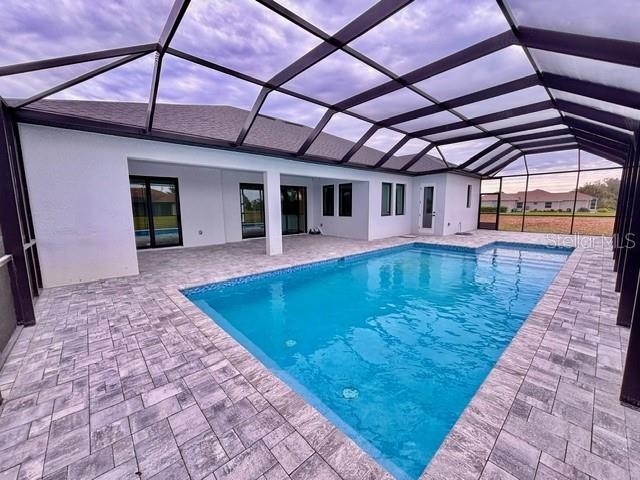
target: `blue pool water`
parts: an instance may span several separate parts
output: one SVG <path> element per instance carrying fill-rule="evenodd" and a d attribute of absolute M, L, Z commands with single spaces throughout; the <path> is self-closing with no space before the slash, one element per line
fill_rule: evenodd
<path fill-rule="evenodd" d="M 193 302 L 340 427 L 398 478 L 417 479 L 500 355 L 564 263 L 570 251 L 495 244 L 478 250 L 442 248 L 414 245 L 283 272 L 196 288 L 184 292 Z"/>

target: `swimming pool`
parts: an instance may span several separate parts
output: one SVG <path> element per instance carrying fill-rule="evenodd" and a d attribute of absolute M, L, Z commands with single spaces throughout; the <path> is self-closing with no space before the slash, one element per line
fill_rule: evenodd
<path fill-rule="evenodd" d="M 500 355 L 564 263 L 571 250 L 496 243 L 479 249 L 453 248 L 416 244 L 227 281 L 182 292 L 293 388 L 326 415 L 396 477 L 417 479 Z"/>

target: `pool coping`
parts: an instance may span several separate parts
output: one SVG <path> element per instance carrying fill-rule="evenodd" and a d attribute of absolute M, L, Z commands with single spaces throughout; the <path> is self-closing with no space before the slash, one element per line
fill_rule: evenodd
<path fill-rule="evenodd" d="M 318 261 L 305 262 L 255 273 L 233 277 L 202 285 L 180 287 L 172 292 L 195 308 L 201 318 L 213 325 L 226 342 L 230 341 L 243 350 L 273 378 L 314 411 L 313 416 L 319 416 L 335 429 L 334 435 L 341 436 L 340 442 L 349 444 L 348 449 L 374 478 L 393 478 L 386 469 L 385 463 L 381 463 L 341 429 L 345 426 L 340 422 L 331 421 L 302 395 L 298 393 L 212 318 L 191 301 L 190 295 L 223 285 L 229 285 L 339 262 L 346 259 L 355 260 L 370 256 L 382 255 L 391 251 L 416 247 L 455 251 L 476 252 L 495 247 L 565 250 L 569 253 L 565 262 L 498 359 L 458 418 L 421 474 L 419 480 L 433 479 L 448 480 L 453 478 L 476 479 L 480 477 L 535 354 L 543 338 L 548 326 L 584 250 L 579 248 L 531 242 L 515 242 L 500 240 L 488 240 L 476 246 L 457 245 L 450 243 L 441 243 L 446 237 L 426 237 L 414 239 L 399 239 L 399 244 L 385 247 L 373 246 L 361 252 L 345 255 L 337 255 Z M 340 472 L 330 460 L 325 457 L 329 464 L 344 478 L 355 478 L 346 472 Z M 304 434 L 300 432 L 315 450 L 319 450 Z M 491 414 L 491 422 L 486 421 Z M 245 374 L 239 367 L 240 373 Z"/>

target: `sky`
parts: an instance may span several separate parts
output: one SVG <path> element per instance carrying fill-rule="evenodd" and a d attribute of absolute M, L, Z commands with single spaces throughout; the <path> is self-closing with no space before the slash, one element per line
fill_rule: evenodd
<path fill-rule="evenodd" d="M 3 30 L 3 46 L 0 50 L 0 66 L 99 50 L 157 42 L 174 0 L 32 0 L 3 0 L 0 19 Z M 265 81 L 320 43 L 318 38 L 253 0 L 192 0 L 172 43 L 172 47 Z M 396 74 L 403 74 L 509 29 L 509 25 L 494 0 L 416 0 L 352 42 L 351 46 Z M 250 109 L 260 91 L 260 86 L 169 56 L 165 56 L 158 96 L 159 102 L 230 105 Z M 389 77 L 338 50 L 284 85 L 288 89 L 332 104 L 388 81 Z M 416 84 L 434 98 L 444 100 L 534 73 L 522 49 L 513 46 Z M 151 54 L 56 94 L 51 98 L 143 102 L 148 101 L 155 56 Z M 281 0 L 281 4 L 330 34 L 335 33 L 374 4 L 376 0 Z M 115 60 L 109 59 L 0 78 L 0 95 L 6 98 L 26 98 Z M 263 113 L 312 126 L 321 118 L 325 109 L 288 95 L 271 93 L 264 104 Z M 430 101 L 404 89 L 352 108 L 354 112 L 379 120 L 401 112 L 429 105 Z M 586 30 L 601 33 L 611 30 L 613 23 L 627 25 L 630 21 L 618 14 L 604 15 L 602 24 L 591 24 L 581 13 L 575 25 L 560 19 L 543 17 L 524 0 L 509 0 L 516 17 L 536 25 L 551 22 L 561 27 L 579 31 L 582 21 Z M 462 107 L 460 112 L 471 117 L 544 99 L 544 92 L 532 87 L 529 91 Z M 402 125 L 411 131 L 452 121 L 452 115 L 437 114 Z M 464 153 L 480 151 L 488 143 L 484 140 L 448 148 L 457 159 Z M 552 69 L 571 69 L 556 58 L 537 54 Z M 370 143 L 385 147 L 396 135 L 381 133 Z M 640 79 L 635 72 L 622 71 L 622 86 Z M 362 124 L 344 129 L 346 138 L 362 128 Z M 581 0 L 600 10 L 596 0 Z M 555 12 L 554 0 L 543 0 Z M 629 16 L 640 18 L 636 8 Z M 338 133 L 337 120 L 330 125 Z"/>

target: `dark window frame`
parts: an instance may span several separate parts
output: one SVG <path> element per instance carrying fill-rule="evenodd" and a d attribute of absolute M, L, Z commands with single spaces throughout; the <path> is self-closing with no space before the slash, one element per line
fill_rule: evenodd
<path fill-rule="evenodd" d="M 466 207 L 467 208 L 471 208 L 472 198 L 472 184 L 468 184 L 467 187 Z"/>
<path fill-rule="evenodd" d="M 382 182 L 381 187 L 381 216 L 391 216 L 392 212 L 392 200 L 393 184 L 388 182 Z M 389 200 L 387 205 L 385 201 L 384 191 L 386 187 L 389 190 L 387 199 Z"/>
<path fill-rule="evenodd" d="M 343 184 L 339 184 L 338 188 L 339 194 L 339 202 L 338 208 L 339 212 L 339 216 L 344 217 L 352 217 L 353 211 L 353 183 L 345 183 Z M 348 206 L 345 202 L 344 193 L 349 193 L 349 197 Z"/>
<path fill-rule="evenodd" d="M 132 182 L 144 183 L 145 187 L 147 214 L 149 223 L 150 246 L 136 246 L 136 250 L 167 248 L 183 246 L 183 236 L 181 220 L 181 215 L 179 187 L 179 179 L 176 177 L 165 177 L 138 175 L 129 175 L 130 184 Z M 176 209 L 176 213 L 178 233 L 178 244 L 155 246 L 155 227 L 153 219 L 153 204 L 151 200 L 150 182 L 167 183 L 175 183 Z"/>
<path fill-rule="evenodd" d="M 545 209 L 550 208 L 548 209 L 552 208 L 553 204 L 553 202 L 551 201 L 545 201 L 544 207 Z"/>
<path fill-rule="evenodd" d="M 331 184 L 329 185 L 323 185 L 322 190 L 322 216 L 329 217 L 335 216 L 335 185 Z M 330 200 L 330 209 L 327 204 L 327 200 Z"/>
<path fill-rule="evenodd" d="M 405 215 L 406 189 L 406 184 L 396 184 L 395 191 L 395 215 L 399 216 L 401 215 Z M 399 200 L 399 192 L 401 192 L 401 197 Z"/>

